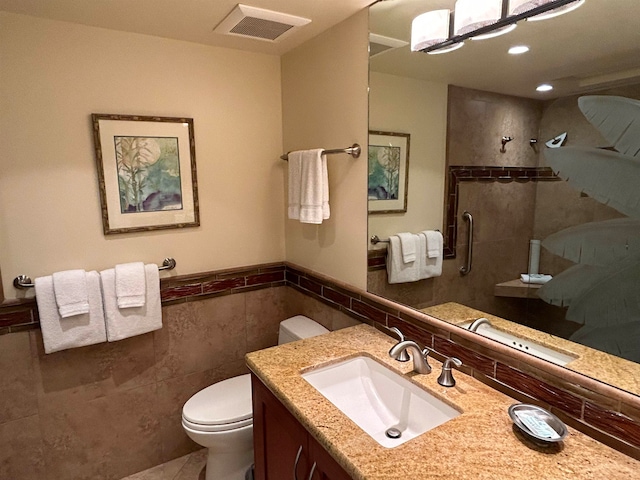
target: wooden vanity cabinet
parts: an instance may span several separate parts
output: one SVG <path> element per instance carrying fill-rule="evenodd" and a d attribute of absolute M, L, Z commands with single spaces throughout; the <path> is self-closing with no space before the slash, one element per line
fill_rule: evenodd
<path fill-rule="evenodd" d="M 253 416 L 255 480 L 351 480 L 351 478 L 343 469 L 280 402 L 256 376 L 252 374 Z"/>

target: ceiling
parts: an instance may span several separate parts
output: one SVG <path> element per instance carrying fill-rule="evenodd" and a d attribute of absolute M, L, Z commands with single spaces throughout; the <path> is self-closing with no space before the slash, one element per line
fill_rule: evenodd
<path fill-rule="evenodd" d="M 283 37 L 280 41 L 272 42 L 215 33 L 213 29 L 240 3 L 236 0 L 0 0 L 0 10 L 20 14 L 128 32 L 133 32 L 214 46 L 224 47 L 277 55 L 285 53 L 342 21 L 371 4 L 374 0 L 248 0 L 242 2 L 247 5 L 311 19 L 312 22 Z"/>
<path fill-rule="evenodd" d="M 524 97 L 549 99 L 572 93 L 582 93 L 601 88 L 640 81 L 640 31 L 636 20 L 640 18 L 640 0 L 587 0 L 583 6 L 574 11 L 558 17 L 538 22 L 521 21 L 514 31 L 499 37 L 478 41 L 467 41 L 461 49 L 440 55 L 429 55 L 419 52 L 411 52 L 409 46 L 381 53 L 371 59 L 371 70 L 402 76 L 436 81 L 466 87 Z M 410 42 L 411 21 L 414 17 L 429 10 L 454 7 L 455 0 L 388 0 L 371 7 L 370 32 Z M 528 53 L 517 56 L 507 54 L 508 48 L 519 43 L 527 45 L 532 49 Z M 540 83 L 552 83 L 555 87 L 553 93 L 541 94 L 534 90 Z"/>

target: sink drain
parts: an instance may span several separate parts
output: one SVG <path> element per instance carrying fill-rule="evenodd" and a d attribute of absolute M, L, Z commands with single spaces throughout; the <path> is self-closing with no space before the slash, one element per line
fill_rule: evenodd
<path fill-rule="evenodd" d="M 385 435 L 389 438 L 393 439 L 397 439 L 401 437 L 402 433 L 399 429 L 392 427 L 388 429 L 387 429 L 385 433 Z"/>

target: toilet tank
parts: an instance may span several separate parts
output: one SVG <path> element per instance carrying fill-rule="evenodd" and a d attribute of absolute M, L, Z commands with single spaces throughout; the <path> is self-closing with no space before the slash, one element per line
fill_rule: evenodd
<path fill-rule="evenodd" d="M 308 338 L 324 334 L 330 332 L 326 328 L 307 317 L 302 315 L 298 315 L 285 320 L 280 323 L 278 342 L 279 345 L 306 338 Z"/>

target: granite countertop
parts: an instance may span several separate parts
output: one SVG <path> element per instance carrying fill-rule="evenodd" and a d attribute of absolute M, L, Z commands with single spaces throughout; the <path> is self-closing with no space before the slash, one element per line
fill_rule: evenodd
<path fill-rule="evenodd" d="M 355 479 L 379 480 L 416 479 L 461 480 L 503 479 L 570 480 L 604 478 L 613 480 L 639 478 L 640 462 L 610 448 L 571 428 L 564 442 L 548 448 L 542 448 L 519 438 L 506 411 L 516 401 L 458 371 L 453 372 L 457 382 L 454 388 L 441 387 L 436 380 L 442 364 L 430 358 L 433 371 L 430 375 L 411 374 L 412 362 L 401 363 L 389 358 L 388 351 L 395 341 L 368 325 L 360 325 L 324 335 L 251 353 L 246 356 L 248 366 L 346 471 Z M 384 448 L 360 429 L 300 376 L 301 372 L 359 355 L 366 354 L 395 370 L 462 412 L 460 416 L 393 449 Z"/>
<path fill-rule="evenodd" d="M 629 392 L 640 394 L 640 365 L 625 359 L 540 331 L 519 324 L 454 302 L 439 305 L 422 309 L 420 311 L 439 319 L 458 325 L 483 317 L 489 319 L 493 327 L 558 351 L 572 355 L 577 358 L 564 366 L 569 369 L 588 376 L 597 378 L 603 382 Z"/>

